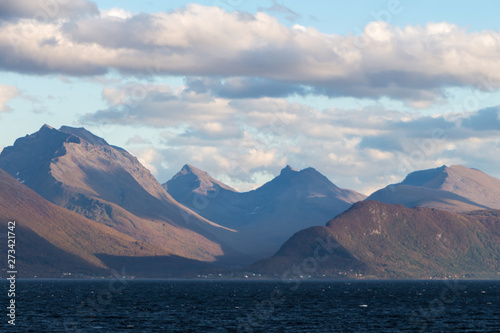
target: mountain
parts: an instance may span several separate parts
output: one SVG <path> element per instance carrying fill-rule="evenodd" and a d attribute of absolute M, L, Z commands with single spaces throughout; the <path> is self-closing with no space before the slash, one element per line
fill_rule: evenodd
<path fill-rule="evenodd" d="M 188 202 L 194 198 L 196 194 L 200 194 L 206 196 L 212 193 L 222 190 L 236 193 L 237 191 L 226 185 L 212 178 L 208 173 L 188 164 L 186 164 L 172 179 L 162 186 L 175 198 L 179 198 L 178 202 Z"/>
<path fill-rule="evenodd" d="M 285 279 L 295 279 L 309 276 L 352 277 L 359 276 L 383 278 L 473 277 L 498 278 L 500 259 L 500 210 L 486 210 L 460 214 L 423 207 L 409 208 L 399 205 L 392 205 L 374 201 L 363 201 L 355 204 L 347 211 L 333 219 L 325 227 L 313 227 L 298 232 L 285 243 L 273 257 L 259 261 L 246 269 L 252 272 L 280 276 Z"/>
<path fill-rule="evenodd" d="M 259 259 L 273 254 L 281 244 L 297 231 L 315 225 L 322 225 L 335 216 L 346 210 L 355 202 L 362 200 L 366 197 L 354 191 L 339 188 L 312 167 L 298 171 L 289 166 L 282 169 L 279 176 L 255 190 L 241 193 L 214 179 L 207 173 L 190 165 L 186 165 L 176 175 L 163 186 L 174 199 L 211 221 L 237 231 L 224 239 L 231 245 L 243 252 Z"/>
<path fill-rule="evenodd" d="M 145 256 L 168 255 L 169 253 L 161 248 L 138 241 L 107 226 L 88 219 L 80 215 L 50 203 L 0 169 L 0 223 L 4 232 L 2 241 L 6 242 L 8 221 L 16 221 L 15 236 L 16 264 L 21 277 L 45 276 L 54 277 L 62 276 L 63 272 L 77 274 L 104 274 L 109 273 L 109 267 L 98 257 L 103 254 L 111 256 Z M 6 250 L 0 254 L 2 262 L 6 262 Z"/>
<path fill-rule="evenodd" d="M 49 202 L 0 169 L 0 225 L 5 232 L 1 234 L 6 243 L 9 221 L 16 221 L 16 226 L 14 230 L 16 242 L 15 252 L 18 277 L 60 277 L 71 272 L 71 277 L 110 276 L 120 274 L 151 278 L 178 277 L 191 277 L 197 274 L 204 274 L 208 272 L 227 271 L 227 266 L 223 263 L 212 263 L 184 258 L 173 254 L 158 246 L 137 240 L 101 223 L 96 222 Z M 7 251 L 2 251 L 0 255 L 1 262 L 7 262 Z"/>
<path fill-rule="evenodd" d="M 369 196 L 366 200 L 375 200 L 387 203 L 396 204 L 402 204 L 408 207 L 414 207 L 418 206 L 449 210 L 455 212 L 465 212 L 480 209 L 500 209 L 500 180 L 484 173 L 476 169 L 472 169 L 459 165 L 454 165 L 449 167 L 443 166 L 438 168 L 414 172 L 409 174 L 401 183 L 392 185 L 378 191 Z"/>
<path fill-rule="evenodd" d="M 133 156 L 121 148 L 109 145 L 105 140 L 94 135 L 83 128 L 62 127 L 58 130 L 45 124 L 38 132 L 17 140 L 13 146 L 5 148 L 0 155 L 0 167 L 24 184 L 52 203 L 73 211 L 85 217 L 106 225 L 137 240 L 158 246 L 168 253 L 195 260 L 208 261 L 215 261 L 218 257 L 238 254 L 221 240 L 233 231 L 207 220 L 175 201 L 164 189 L 147 169 Z"/>

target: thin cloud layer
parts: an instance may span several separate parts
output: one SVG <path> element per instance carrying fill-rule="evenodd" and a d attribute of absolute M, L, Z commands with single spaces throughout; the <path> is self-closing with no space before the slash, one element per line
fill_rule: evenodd
<path fill-rule="evenodd" d="M 473 87 L 485 91 L 497 90 L 500 86 L 499 58 L 500 54 L 500 33 L 496 31 L 470 32 L 453 24 L 443 23 L 430 23 L 424 26 L 395 27 L 383 22 L 372 22 L 365 27 L 363 34 L 346 36 L 323 33 L 312 27 L 286 26 L 267 13 L 226 12 L 222 8 L 191 5 L 173 12 L 130 15 L 116 15 L 104 12 L 94 15 L 93 4 L 82 0 L 75 3 L 68 12 L 80 6 L 93 14 L 70 20 L 42 21 L 23 19 L 13 22 L 7 21 L 0 25 L 0 69 L 29 74 L 51 74 L 56 73 L 79 76 L 104 74 L 111 70 L 134 75 L 176 75 L 211 78 L 218 77 L 224 80 L 203 83 L 222 97 L 282 97 L 294 94 L 318 94 L 330 96 L 351 96 L 359 98 L 373 98 L 388 97 L 405 101 L 415 107 L 425 107 L 444 100 L 444 89 L 450 87 Z M 26 1 L 14 6 L 3 0 L 2 5 L 7 9 L 4 20 L 17 15 L 30 16 Z M 269 93 L 259 88 L 260 83 L 269 88 Z M 66 16 L 61 6 L 61 18 Z"/>
<path fill-rule="evenodd" d="M 0 20 L 11 20 L 16 21 L 20 19 L 33 19 L 39 21 L 53 21 L 59 19 L 77 18 L 78 17 L 90 15 L 97 15 L 99 12 L 97 5 L 93 2 L 85 0 L 18 0 L 14 1 L 10 0 L 0 0 Z"/>
<path fill-rule="evenodd" d="M 9 106 L 8 107 L 8 102 L 19 95 L 19 90 L 17 87 L 1 84 L 0 85 L 0 113 L 2 112 L 9 111 L 11 110 Z"/>
<path fill-rule="evenodd" d="M 238 110 L 230 105 L 229 101 L 224 99 L 215 97 L 209 94 L 200 94 L 187 90 L 175 90 L 165 85 L 149 85 L 129 83 L 115 88 L 104 88 L 102 96 L 111 106 L 107 109 L 87 114 L 82 118 L 82 122 L 127 125 L 144 125 L 159 128 L 171 127 L 185 129 L 182 137 L 200 137 L 206 139 L 232 139 L 242 137 L 238 124 L 239 120 Z"/>
<path fill-rule="evenodd" d="M 203 77 L 188 77 L 185 80 L 189 90 L 199 93 L 203 93 L 208 92 L 219 97 L 228 98 L 249 98 L 272 97 L 287 97 L 293 95 L 299 95 L 304 96 L 310 94 L 311 90 L 306 87 L 292 83 L 282 82 L 270 79 L 250 77 L 232 77 L 224 79 L 218 79 Z"/>
<path fill-rule="evenodd" d="M 81 121 L 91 125 L 107 124 L 114 125 L 146 126 L 162 132 L 162 145 L 148 146 L 149 156 L 155 156 L 147 162 L 155 167 L 157 178 L 164 182 L 181 167 L 172 161 L 187 161 L 204 169 L 242 189 L 253 188 L 262 178 L 256 179 L 256 175 L 271 177 L 277 174 L 284 165 L 290 164 L 298 168 L 304 168 L 312 165 L 342 186 L 358 189 L 367 194 L 390 183 L 400 181 L 411 171 L 449 164 L 463 163 L 473 167 L 480 161 L 486 172 L 495 173 L 491 168 L 499 162 L 500 138 L 499 108 L 489 108 L 473 112 L 428 116 L 373 107 L 352 110 L 332 109 L 320 110 L 298 103 L 291 103 L 281 98 L 251 98 L 225 99 L 206 92 L 195 93 L 189 86 L 173 89 L 164 85 L 149 85 L 143 99 L 126 99 L 137 84 L 128 84 L 105 90 L 108 97 L 109 108 L 85 115 Z"/>
<path fill-rule="evenodd" d="M 303 16 L 287 7 L 282 3 L 281 4 L 275 0 L 272 0 L 273 5 L 267 8 L 263 7 L 259 7 L 259 11 L 274 13 L 278 13 L 284 15 L 287 20 L 291 22 L 295 22 L 295 21 Z"/>

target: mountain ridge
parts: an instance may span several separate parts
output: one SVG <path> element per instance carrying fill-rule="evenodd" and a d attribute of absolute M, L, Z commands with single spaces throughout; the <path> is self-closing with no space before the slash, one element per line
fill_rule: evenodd
<path fill-rule="evenodd" d="M 251 268 L 273 274 L 313 255 L 318 237 L 333 247 L 322 273 L 329 274 L 361 274 L 376 277 L 423 277 L 422 272 L 429 276 L 442 277 L 449 273 L 456 277 L 472 271 L 491 277 L 499 258 L 498 250 L 492 245 L 499 244 L 500 211 L 492 210 L 500 201 L 500 181 L 478 170 L 456 165 L 412 172 L 402 182 L 377 191 L 368 198 L 354 191 L 340 188 L 313 167 L 297 170 L 287 164 L 274 179 L 251 191 L 239 192 L 192 165 L 186 163 L 175 176 L 163 185 L 133 156 L 124 149 L 110 145 L 84 128 L 62 127 L 57 130 L 45 124 L 39 131 L 19 139 L 0 153 L 0 168 L 5 169 L 11 179 L 0 173 L 0 177 L 12 190 L 27 198 L 43 211 L 52 211 L 55 216 L 65 216 L 61 223 L 55 217 L 48 223 L 56 232 L 52 235 L 35 223 L 22 233 L 34 244 L 28 252 L 34 258 L 46 261 L 36 253 L 36 247 L 47 249 L 74 271 L 102 272 L 126 263 L 138 270 L 143 262 L 162 266 L 153 274 L 175 276 L 176 266 L 191 274 L 196 271 L 213 269 L 218 265 L 240 266 L 259 259 Z M 83 235 L 104 234 L 113 239 L 111 251 L 99 235 L 94 241 Z M 20 210 L 24 209 L 5 193 L 0 193 L 4 203 Z M 89 227 L 92 231 L 81 232 L 71 221 Z M 0 213 L 3 224 L 15 209 Z M 22 220 L 38 219 L 28 206 L 29 218 L 20 215 Z M 36 260 L 28 262 L 31 271 L 38 270 Z M 395 205 L 388 205 L 372 200 L 376 196 Z M 39 198 L 25 191 L 29 187 L 39 194 Z M 56 209 L 43 199 L 61 206 Z M 98 254 L 90 248 L 105 249 Z M 410 209 L 400 205 L 422 207 Z M 452 212 L 472 212 L 458 215 Z M 54 267 L 56 261 L 47 261 Z"/>
<path fill-rule="evenodd" d="M 408 208 L 401 205 L 393 205 L 375 201 L 362 201 L 353 205 L 350 209 L 331 220 L 324 226 L 312 227 L 298 232 L 286 242 L 282 246 L 271 258 L 259 261 L 247 267 L 246 271 L 264 274 L 271 276 L 286 276 L 294 266 L 305 275 L 350 278 L 361 276 L 383 278 L 420 278 L 479 277 L 498 278 L 497 271 L 500 260 L 500 242 L 498 226 L 500 211 L 496 210 L 474 212 L 470 214 L 456 214 L 451 212 L 422 207 Z"/>
<path fill-rule="evenodd" d="M 278 176 L 256 189 L 246 192 L 238 192 L 211 177 L 208 173 L 189 165 L 185 165 L 173 178 L 162 186 L 180 203 L 194 210 L 204 217 L 216 223 L 238 231 L 232 238 L 232 246 L 237 246 L 243 251 L 255 254 L 259 257 L 270 255 L 278 249 L 279 245 L 294 233 L 306 227 L 323 224 L 334 216 L 350 207 L 352 203 L 364 199 L 364 195 L 351 190 L 342 189 L 333 184 L 323 175 L 313 168 L 308 168 L 298 171 L 288 165 L 281 170 Z"/>
<path fill-rule="evenodd" d="M 63 132 L 44 124 L 39 131 L 16 140 L 13 146 L 5 148 L 0 155 L 0 167 L 51 202 L 74 211 L 86 217 L 107 225 L 140 241 L 150 242 L 182 257 L 199 260 L 212 261 L 228 252 L 236 252 L 221 241 L 225 234 L 234 232 L 205 219 L 176 202 L 163 188 L 149 170 L 143 167 L 137 159 L 123 149 L 117 149 L 84 129 L 65 127 Z"/>
<path fill-rule="evenodd" d="M 480 170 L 468 168 L 461 165 L 453 165 L 449 167 L 444 165 L 437 168 L 412 172 L 400 183 L 390 185 L 371 194 L 366 200 L 375 200 L 387 203 L 400 203 L 408 207 L 412 207 L 421 206 L 449 210 L 455 212 L 462 212 L 471 211 L 479 209 L 500 209 L 500 179 L 488 175 Z"/>
<path fill-rule="evenodd" d="M 53 204 L 47 201 L 0 168 L 0 222 L 7 231 L 7 221 L 16 221 L 16 227 L 15 232 L 18 242 L 16 246 L 17 259 L 19 260 L 20 274 L 25 277 L 42 276 L 61 276 L 63 272 L 69 272 L 87 274 L 105 274 L 108 268 L 97 256 L 101 253 L 111 255 L 140 255 L 144 256 L 169 255 L 170 253 L 159 247 L 138 241 L 103 224 L 87 219 L 80 215 Z M 5 256 L 6 252 L 2 252 L 1 257 Z"/>

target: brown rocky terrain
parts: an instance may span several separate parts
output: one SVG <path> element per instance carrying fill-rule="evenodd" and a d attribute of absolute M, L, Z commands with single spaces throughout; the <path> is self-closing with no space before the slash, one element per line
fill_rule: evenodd
<path fill-rule="evenodd" d="M 356 204 L 346 212 L 336 217 L 323 227 L 313 227 L 299 232 L 287 241 L 273 257 L 258 262 L 249 267 L 249 271 L 275 276 L 292 275 L 313 276 L 350 277 L 361 276 L 391 278 L 470 277 L 498 278 L 500 259 L 500 239 L 499 234 L 500 212 L 496 210 L 485 210 L 462 214 L 422 207 L 408 208 L 401 205 L 392 205 L 374 201 L 364 201 Z"/>

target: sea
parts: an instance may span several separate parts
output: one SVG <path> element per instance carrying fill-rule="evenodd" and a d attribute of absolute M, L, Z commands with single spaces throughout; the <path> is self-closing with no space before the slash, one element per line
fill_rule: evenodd
<path fill-rule="evenodd" d="M 16 280 L 15 325 L 8 324 L 9 286 L 6 281 L 2 281 L 2 301 L 4 314 L 0 328 L 2 332 L 204 332 L 439 332 L 500 332 L 500 281 L 435 280 L 423 281 L 377 281 L 357 280 L 327 281 L 299 280 L 295 281 L 199 280 L 139 280 L 115 278 L 104 280 Z"/>

